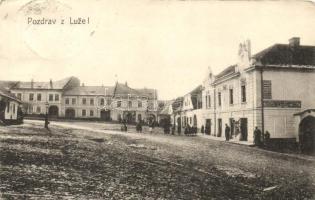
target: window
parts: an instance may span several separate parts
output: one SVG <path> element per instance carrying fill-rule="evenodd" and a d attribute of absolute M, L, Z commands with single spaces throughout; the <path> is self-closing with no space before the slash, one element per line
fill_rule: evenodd
<path fill-rule="evenodd" d="M 49 101 L 53 101 L 53 94 L 49 94 Z"/>
<path fill-rule="evenodd" d="M 10 109 L 10 102 L 8 100 L 7 104 L 6 108 L 7 106 L 7 113 L 9 113 Z"/>
<path fill-rule="evenodd" d="M 263 99 L 272 99 L 272 89 L 271 80 L 263 80 Z"/>
<path fill-rule="evenodd" d="M 41 97 L 42 97 L 40 93 L 38 94 L 37 95 L 37 101 L 41 101 Z"/>
<path fill-rule="evenodd" d="M 138 101 L 138 107 L 141 108 L 142 106 L 142 102 L 140 101 Z"/>
<path fill-rule="evenodd" d="M 121 107 L 121 101 L 117 101 L 117 107 Z"/>
<path fill-rule="evenodd" d="M 15 113 L 16 107 L 15 103 L 14 105 L 13 103 L 13 113 Z"/>
<path fill-rule="evenodd" d="M 210 109 L 211 105 L 211 98 L 209 94 L 208 96 L 208 106 Z"/>
<path fill-rule="evenodd" d="M 107 105 L 110 105 L 111 104 L 111 100 L 109 99 L 107 99 Z"/>
<path fill-rule="evenodd" d="M 230 100 L 230 104 L 233 104 L 234 103 L 233 96 L 233 89 L 229 89 L 229 95 L 230 99 L 229 97 Z"/>
<path fill-rule="evenodd" d="M 69 98 L 66 98 L 65 100 L 65 104 L 68 105 L 69 105 Z"/>
<path fill-rule="evenodd" d="M 218 92 L 218 106 L 221 106 L 221 92 Z"/>
<path fill-rule="evenodd" d="M 94 111 L 92 110 L 90 110 L 90 116 L 93 116 L 94 115 Z"/>
<path fill-rule="evenodd" d="M 29 101 L 33 101 L 34 99 L 34 95 L 35 94 L 31 93 L 29 95 Z"/>
<path fill-rule="evenodd" d="M 38 106 L 36 109 L 37 114 L 38 113 L 41 113 L 41 107 Z"/>
<path fill-rule="evenodd" d="M 86 110 L 83 109 L 82 112 L 82 116 L 86 116 Z"/>
<path fill-rule="evenodd" d="M 208 105 L 208 96 L 206 96 L 206 108 L 210 107 Z"/>
<path fill-rule="evenodd" d="M 83 98 L 82 100 L 82 104 L 85 105 L 86 105 L 86 98 Z"/>
<path fill-rule="evenodd" d="M 94 99 L 90 99 L 90 105 L 94 105 Z"/>
<path fill-rule="evenodd" d="M 132 107 L 132 101 L 128 101 L 128 107 Z"/>
<path fill-rule="evenodd" d="M 22 97 L 21 93 L 17 93 L 17 97 L 20 101 L 22 98 Z"/>
<path fill-rule="evenodd" d="M 246 87 L 247 86 L 243 85 L 241 87 L 241 98 L 242 102 L 246 102 Z"/>
<path fill-rule="evenodd" d="M 102 105 L 103 107 L 104 103 L 104 99 L 102 98 L 100 101 L 100 105 Z"/>
<path fill-rule="evenodd" d="M 72 98 L 72 105 L 75 105 L 76 103 L 76 99 L 74 98 Z"/>
<path fill-rule="evenodd" d="M 55 101 L 59 101 L 59 94 L 55 94 Z"/>

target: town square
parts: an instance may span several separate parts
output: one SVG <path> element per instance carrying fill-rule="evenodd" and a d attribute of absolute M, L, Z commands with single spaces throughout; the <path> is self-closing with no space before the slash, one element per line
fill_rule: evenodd
<path fill-rule="evenodd" d="M 0 199 L 208 199 L 315 199 L 315 83 L 315 56 L 314 17 L 314 5 L 306 2 L 211 2 L 205 1 L 134 3 L 108 3 L 99 1 L 85 2 L 36 0 L 23 2 L 0 2 L 1 27 L 7 27 L 0 35 L 0 148 Z M 77 19 L 81 26 L 64 26 L 55 19 L 66 19 L 70 16 L 85 16 Z M 286 24 L 282 21 L 291 18 Z M 226 9 L 226 14 L 220 11 Z"/>

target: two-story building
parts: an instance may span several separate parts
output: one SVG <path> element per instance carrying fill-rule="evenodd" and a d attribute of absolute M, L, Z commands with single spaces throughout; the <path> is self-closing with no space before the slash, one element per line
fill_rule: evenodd
<path fill-rule="evenodd" d="M 88 86 L 80 85 L 80 80 L 74 76 L 57 81 L 41 82 L 29 81 L 31 82 L 7 81 L 1 81 L 0 83 L 6 84 L 10 86 L 9 89 L 15 96 L 23 102 L 24 111 L 26 115 L 32 115 L 39 116 L 48 113 L 50 117 L 90 119 L 99 119 L 108 121 L 111 120 L 120 121 L 124 119 L 129 122 L 148 121 L 156 121 L 157 113 L 157 98 L 158 100 L 157 90 L 145 88 L 141 89 L 135 89 L 131 88 L 126 84 L 116 83 L 115 86 Z"/>
<path fill-rule="evenodd" d="M 208 134 L 223 137 L 224 127 L 225 123 L 230 126 L 233 137 L 242 140 L 252 142 L 254 128 L 257 127 L 264 132 L 268 131 L 273 139 L 290 139 L 299 140 L 299 134 L 301 135 L 305 132 L 311 132 L 315 135 L 314 126 L 308 125 L 312 122 L 315 123 L 314 111 L 315 105 L 315 86 L 311 84 L 315 77 L 315 46 L 308 46 L 300 45 L 300 38 L 293 38 L 289 40 L 289 44 L 276 44 L 252 56 L 249 40 L 239 45 L 239 60 L 237 64 L 228 67 L 216 76 L 214 76 L 210 72 L 203 84 L 204 88 L 203 95 L 204 122 L 209 129 Z"/>
<path fill-rule="evenodd" d="M 25 82 L 15 81 L 10 90 L 17 98 L 23 102 L 24 110 L 26 114 L 35 115 L 45 114 L 47 111 L 51 117 L 57 117 L 65 115 L 64 110 L 62 106 L 62 101 L 63 93 L 71 88 L 76 87 L 80 85 L 80 81 L 75 77 L 70 77 L 58 81 L 54 81 L 50 80 L 49 82 L 35 82 L 33 79 L 29 82 Z"/>
<path fill-rule="evenodd" d="M 145 88 L 141 89 L 134 89 L 129 87 L 127 83 L 123 84 L 117 82 L 114 89 L 114 93 L 111 105 L 112 119 L 118 121 L 124 119 L 129 122 L 133 122 L 146 121 L 151 122 L 157 120 L 158 101 L 157 90 Z"/>

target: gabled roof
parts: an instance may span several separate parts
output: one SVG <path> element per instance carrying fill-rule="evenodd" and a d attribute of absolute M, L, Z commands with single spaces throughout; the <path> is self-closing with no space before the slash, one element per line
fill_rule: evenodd
<path fill-rule="evenodd" d="M 199 85 L 199 86 L 194 89 L 194 90 L 190 92 L 191 96 L 192 106 L 193 104 L 193 109 L 197 109 L 198 105 L 197 107 L 198 101 L 201 102 L 202 100 L 202 85 Z"/>
<path fill-rule="evenodd" d="M 183 103 L 184 98 L 183 97 L 180 97 L 176 98 L 172 104 L 172 106 L 173 112 L 180 111 L 182 109 Z"/>
<path fill-rule="evenodd" d="M 63 89 L 67 84 L 73 77 L 68 77 L 57 81 L 47 82 L 39 82 L 35 81 L 25 82 L 18 82 L 20 83 L 16 86 L 20 89 L 32 89 L 30 88 L 37 89 Z M 33 83 L 33 88 L 32 86 Z"/>
<path fill-rule="evenodd" d="M 12 88 L 13 88 L 20 82 L 16 81 L 0 81 L 0 86 L 2 89 L 9 90 Z"/>
<path fill-rule="evenodd" d="M 10 91 L 5 88 L 1 86 L 0 87 L 0 96 L 3 96 L 15 101 L 20 102 L 21 102 L 20 100 L 15 97 L 16 96 L 11 93 L 10 92 Z"/>
<path fill-rule="evenodd" d="M 154 89 L 142 88 L 144 89 L 135 89 L 131 88 L 126 84 L 122 84 L 117 82 L 115 86 L 114 92 L 114 96 L 126 96 L 130 95 L 133 96 L 146 97 L 152 99 L 157 99 L 157 91 Z"/>
<path fill-rule="evenodd" d="M 215 79 L 218 79 L 227 75 L 232 74 L 236 72 L 235 67 L 236 69 L 236 65 L 232 65 L 226 68 L 221 72 L 217 75 L 216 74 Z"/>
<path fill-rule="evenodd" d="M 256 62 L 260 62 L 264 65 L 308 65 L 315 66 L 315 46 L 302 46 L 304 45 L 291 46 L 288 44 L 276 44 L 252 56 L 256 61 Z"/>
<path fill-rule="evenodd" d="M 67 85 L 72 79 L 78 79 L 75 77 L 68 77 L 63 79 L 56 81 L 49 82 L 51 81 L 46 82 L 28 81 L 30 82 L 20 81 L 0 81 L 0 86 L 7 89 L 64 89 Z"/>
<path fill-rule="evenodd" d="M 172 106 L 172 105 L 174 101 L 175 100 L 169 100 L 171 101 L 166 101 L 162 110 L 159 111 L 159 115 L 169 115 L 170 114 L 169 111 L 169 107 Z"/>
<path fill-rule="evenodd" d="M 110 86 L 78 86 L 64 92 L 64 95 L 67 96 L 77 96 L 75 95 L 84 96 L 112 96 L 114 91 L 114 87 Z"/>

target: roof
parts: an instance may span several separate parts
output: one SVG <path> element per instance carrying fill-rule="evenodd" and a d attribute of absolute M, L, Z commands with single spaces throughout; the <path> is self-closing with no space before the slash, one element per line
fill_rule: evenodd
<path fill-rule="evenodd" d="M 194 89 L 194 90 L 190 92 L 191 96 L 191 98 L 192 104 L 194 109 L 197 109 L 198 105 L 198 100 L 200 104 L 201 100 L 202 102 L 202 85 L 199 85 L 199 86 Z"/>
<path fill-rule="evenodd" d="M 64 92 L 64 95 L 67 96 L 95 96 L 100 95 L 105 96 L 111 96 L 113 95 L 114 87 L 102 86 L 78 86 Z"/>
<path fill-rule="evenodd" d="M 20 82 L 17 81 L 0 81 L 0 86 L 2 89 L 9 90 L 14 87 Z"/>
<path fill-rule="evenodd" d="M 13 95 L 13 94 L 9 92 L 10 91 L 5 88 L 1 86 L 0 87 L 0 95 L 11 99 L 12 100 L 19 102 L 22 102 L 20 100 L 15 97 L 15 95 Z"/>
<path fill-rule="evenodd" d="M 169 115 L 170 114 L 169 111 L 169 107 L 172 106 L 172 105 L 174 101 L 175 100 L 170 100 L 172 101 L 166 101 L 163 107 L 159 112 L 159 115 Z"/>
<path fill-rule="evenodd" d="M 131 88 L 126 84 L 122 84 L 117 82 L 115 86 L 114 93 L 115 96 L 125 96 L 129 95 L 136 96 L 147 97 L 151 99 L 157 99 L 157 91 L 154 89 L 142 88 L 144 89 L 135 89 Z"/>
<path fill-rule="evenodd" d="M 183 97 L 179 97 L 177 98 L 173 101 L 172 106 L 174 113 L 176 111 L 180 111 L 183 105 L 183 102 L 184 98 Z"/>
<path fill-rule="evenodd" d="M 63 80 L 48 82 L 31 82 L 33 81 L 27 82 L 19 82 L 18 87 L 20 89 L 29 89 L 33 88 L 37 89 L 63 89 L 72 78 L 73 77 L 69 77 L 62 79 Z M 33 87 L 32 86 L 33 83 Z"/>
<path fill-rule="evenodd" d="M 217 75 L 216 74 L 215 78 L 218 79 L 224 76 L 235 73 L 236 72 L 235 67 L 236 69 L 236 65 L 232 65 L 226 68 L 221 72 Z"/>
<path fill-rule="evenodd" d="M 264 65 L 310 65 L 315 66 L 315 46 L 302 46 L 304 45 L 291 46 L 288 44 L 276 44 L 252 56 L 256 61 L 256 62 L 260 62 Z"/>

